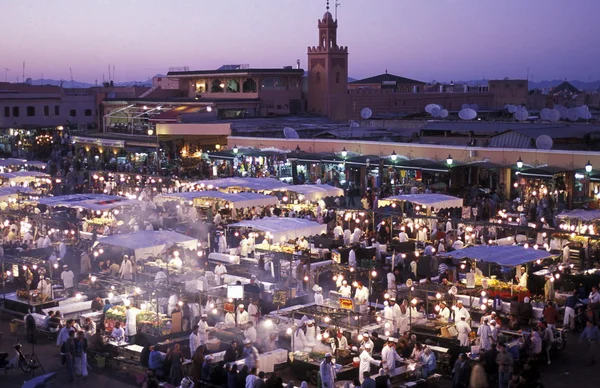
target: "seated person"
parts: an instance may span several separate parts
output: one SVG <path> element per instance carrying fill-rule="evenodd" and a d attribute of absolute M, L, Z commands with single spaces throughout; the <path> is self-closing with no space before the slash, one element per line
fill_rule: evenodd
<path fill-rule="evenodd" d="M 119 341 L 125 340 L 124 339 L 124 331 L 121 327 L 120 322 L 115 322 L 115 325 L 113 330 L 111 334 L 111 336 L 114 340 Z"/>
<path fill-rule="evenodd" d="M 61 316 L 60 311 L 56 311 L 48 320 L 48 324 L 47 329 L 50 331 L 57 331 L 61 329 L 62 325 Z"/>

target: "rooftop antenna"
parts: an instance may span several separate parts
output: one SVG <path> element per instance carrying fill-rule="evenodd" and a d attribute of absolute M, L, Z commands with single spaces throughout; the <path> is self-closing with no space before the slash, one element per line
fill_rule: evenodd
<path fill-rule="evenodd" d="M 73 79 L 72 69 L 70 67 L 69 71 L 70 70 L 71 83 L 71 87 L 74 88 Z"/>
<path fill-rule="evenodd" d="M 529 82 L 529 67 L 527 67 L 527 78 L 526 78 Z"/>
<path fill-rule="evenodd" d="M 113 81 L 114 83 L 115 79 L 115 65 L 113 65 L 112 73 Z"/>
<path fill-rule="evenodd" d="M 25 82 L 25 61 L 23 61 L 23 65 L 22 76 L 23 82 Z"/>
<path fill-rule="evenodd" d="M 341 5 L 341 3 L 337 1 L 336 0 L 335 7 L 335 19 L 337 22 L 338 16 L 338 7 L 342 6 Z"/>
<path fill-rule="evenodd" d="M 11 69 L 5 68 L 4 67 L 5 73 L 5 81 L 3 82 L 7 82 L 7 75 L 10 70 Z"/>
<path fill-rule="evenodd" d="M 108 81 L 110 82 L 112 80 L 111 75 L 111 68 L 109 63 L 108 68 L 108 77 L 109 75 Z"/>

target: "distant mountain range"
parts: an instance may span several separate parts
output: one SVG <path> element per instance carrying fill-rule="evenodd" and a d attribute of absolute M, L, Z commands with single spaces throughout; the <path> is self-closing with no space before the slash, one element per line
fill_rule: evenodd
<path fill-rule="evenodd" d="M 68 80 L 42 79 L 31 80 L 31 85 L 45 85 L 60 86 L 61 84 L 65 88 L 87 88 L 97 86 L 102 86 L 102 82 L 99 81 L 97 85 L 94 83 L 81 82 L 76 80 L 72 81 Z M 152 79 L 144 81 L 134 81 L 118 82 L 113 85 L 117 86 L 135 86 L 152 87 Z M 156 76 L 165 76 L 163 75 L 157 74 Z"/>
<path fill-rule="evenodd" d="M 73 83 L 69 80 L 39 79 L 31 80 L 31 85 L 47 85 L 60 86 L 62 81 L 62 86 L 65 88 L 87 88 L 97 86 L 101 86 L 101 81 L 97 85 L 93 83 L 82 82 L 74 80 Z M 587 91 L 593 91 L 600 90 L 600 80 L 587 82 L 576 80 L 570 80 L 569 83 L 579 89 Z M 565 81 L 556 79 L 554 80 L 546 80 L 538 82 L 529 81 L 529 89 L 544 89 L 549 90 Z M 149 79 L 145 81 L 133 81 L 119 82 L 115 83 L 115 86 L 137 86 L 152 87 L 152 80 Z M 470 86 L 486 85 L 488 80 L 482 79 L 477 80 L 460 81 L 441 81 L 447 84 L 451 82 L 458 84 L 467 84 Z M 356 81 L 355 79 L 349 77 L 348 82 Z M 163 77 L 166 75 L 158 74 L 154 76 Z"/>
<path fill-rule="evenodd" d="M 566 81 L 562 80 L 554 79 L 556 80 L 546 80 L 538 82 L 529 81 L 529 89 L 544 89 L 548 90 Z M 570 82 L 574 87 L 586 91 L 600 90 L 600 80 L 588 82 L 585 82 L 577 80 L 570 80 L 566 82 Z M 488 80 L 482 80 L 458 81 L 453 81 L 458 84 L 462 84 L 466 83 L 470 86 L 486 85 Z"/>

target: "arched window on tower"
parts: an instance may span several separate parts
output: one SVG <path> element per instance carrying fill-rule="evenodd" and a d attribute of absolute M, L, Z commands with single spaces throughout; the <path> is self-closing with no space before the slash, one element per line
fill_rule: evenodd
<path fill-rule="evenodd" d="M 316 74 L 316 83 L 320 83 L 321 81 L 321 74 L 322 73 L 318 72 Z"/>
<path fill-rule="evenodd" d="M 340 83 L 340 79 L 341 77 L 339 72 L 337 72 L 336 75 L 336 83 L 338 84 Z"/>
<path fill-rule="evenodd" d="M 333 40 L 331 37 L 329 43 L 330 43 L 329 46 L 330 49 L 333 48 Z"/>

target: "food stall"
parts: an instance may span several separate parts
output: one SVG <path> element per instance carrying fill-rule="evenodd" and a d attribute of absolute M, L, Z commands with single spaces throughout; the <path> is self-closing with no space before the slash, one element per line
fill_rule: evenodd
<path fill-rule="evenodd" d="M 296 199 L 301 202 L 316 202 L 327 197 L 338 197 L 344 195 L 344 189 L 325 184 L 305 184 L 303 185 L 287 185 L 273 190 L 271 191 L 285 192 L 289 193 L 291 202 Z"/>
<path fill-rule="evenodd" d="M 51 176 L 48 174 L 36 171 L 16 171 L 10 172 L 0 173 L 0 180 L 3 186 L 13 186 L 11 187 L 20 186 L 35 186 L 37 187 L 43 184 L 47 184 L 51 183 Z"/>
<path fill-rule="evenodd" d="M 464 199 L 442 194 L 402 194 L 381 199 L 378 202 L 378 207 L 382 208 L 383 207 L 390 206 L 394 207 L 399 205 L 405 213 L 407 209 L 406 203 L 411 203 L 414 207 L 415 213 L 420 212 L 424 215 L 435 215 L 439 209 L 462 208 Z"/>
<path fill-rule="evenodd" d="M 516 284 L 511 279 L 515 276 L 510 273 L 510 279 L 498 279 L 496 275 L 492 275 L 492 264 L 504 268 L 512 269 L 512 268 L 534 262 L 539 263 L 547 259 L 554 258 L 553 254 L 543 249 L 528 248 L 528 246 L 513 245 L 507 246 L 495 246 L 485 245 L 465 248 L 441 254 L 442 257 L 450 257 L 454 259 L 464 259 L 468 258 L 476 261 L 479 271 L 476 271 L 474 277 L 474 283 L 471 288 L 485 284 L 490 297 L 494 297 L 498 295 L 503 299 L 509 299 L 516 295 L 519 299 L 519 301 L 523 301 L 525 297 L 531 297 L 531 293 L 526 287 L 522 287 Z"/>
<path fill-rule="evenodd" d="M 213 189 L 225 191 L 238 191 L 242 190 L 255 191 L 266 191 L 280 189 L 287 186 L 286 184 L 275 178 L 261 178 L 239 177 L 232 178 L 226 178 L 211 180 L 206 180 L 196 181 L 188 184 L 189 187 L 194 187 L 200 189 L 212 190 Z"/>
<path fill-rule="evenodd" d="M 94 243 L 93 248 L 104 246 L 109 246 L 121 248 L 123 252 L 129 254 L 133 253 L 137 259 L 143 259 L 149 257 L 155 257 L 163 253 L 169 248 L 174 245 L 182 246 L 184 249 L 193 250 L 197 249 L 198 239 L 176 232 L 165 230 L 158 231 L 141 231 L 129 234 L 120 234 L 103 237 L 99 236 L 98 240 Z"/>

